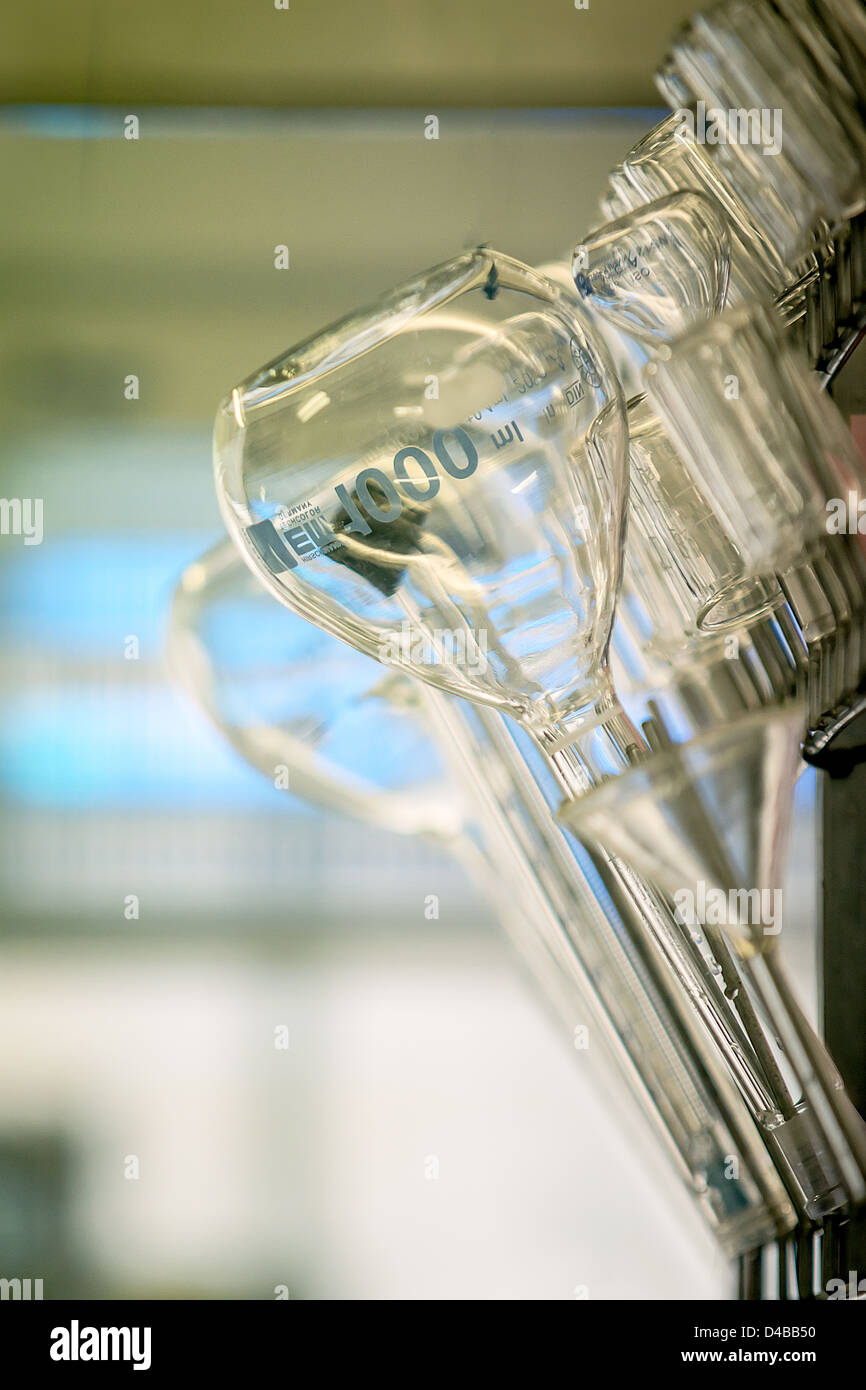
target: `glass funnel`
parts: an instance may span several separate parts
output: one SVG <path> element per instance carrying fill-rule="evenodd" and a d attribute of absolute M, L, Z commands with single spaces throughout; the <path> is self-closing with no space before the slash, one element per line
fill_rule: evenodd
<path fill-rule="evenodd" d="M 271 591 L 294 608 L 381 661 L 422 674 L 429 683 L 507 711 L 548 747 L 578 745 L 590 781 L 599 766 L 625 762 L 639 740 L 616 702 L 608 671 L 607 651 L 620 572 L 626 481 L 625 411 L 619 385 L 603 344 L 584 320 L 577 295 L 495 251 L 471 251 L 390 293 L 376 308 L 350 317 L 251 377 L 220 407 L 215 434 L 216 489 L 229 530 Z"/>
<path fill-rule="evenodd" d="M 783 885 L 803 711 L 797 706 L 780 706 L 748 715 L 690 742 L 662 749 L 646 762 L 575 803 L 565 803 L 561 815 L 576 833 L 608 848 L 634 866 L 669 899 L 681 924 L 716 963 L 720 984 L 733 1009 L 747 1010 L 750 1037 L 756 1046 L 776 1103 L 763 1119 L 790 1156 L 802 1188 L 805 1213 L 814 1218 L 861 1203 L 866 1195 L 866 1128 L 846 1096 L 832 1062 L 807 1021 L 788 982 L 778 950 L 783 926 Z M 726 942 L 733 942 L 736 958 L 731 962 Z"/>

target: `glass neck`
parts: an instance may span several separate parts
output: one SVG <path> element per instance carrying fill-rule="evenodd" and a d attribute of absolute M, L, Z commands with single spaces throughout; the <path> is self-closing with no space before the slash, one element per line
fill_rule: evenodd
<path fill-rule="evenodd" d="M 589 700 L 581 705 L 556 714 L 547 724 L 528 726 L 528 732 L 544 757 L 564 796 L 568 799 L 578 798 L 610 777 L 617 775 L 649 755 L 649 750 L 645 740 L 624 711 L 613 689 L 609 675 L 606 671 Z"/>

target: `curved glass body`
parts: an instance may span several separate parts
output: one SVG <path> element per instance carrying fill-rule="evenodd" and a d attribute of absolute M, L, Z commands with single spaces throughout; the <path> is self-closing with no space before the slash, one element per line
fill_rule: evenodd
<path fill-rule="evenodd" d="M 609 321 L 618 331 L 653 348 L 678 336 L 694 324 L 721 310 L 726 298 L 730 260 L 730 243 L 727 222 L 717 202 L 695 191 L 677 193 L 641 207 L 595 230 L 575 249 L 572 266 L 577 290 L 592 312 Z"/>
<path fill-rule="evenodd" d="M 274 784 L 302 798 L 397 833 L 452 840 L 464 826 L 466 811 L 436 746 L 421 727 L 418 686 L 374 664 L 271 599 L 242 562 L 234 544 L 224 540 L 187 568 L 174 594 L 168 651 L 172 673 L 236 751 Z"/>
<path fill-rule="evenodd" d="M 466 254 L 391 293 L 373 310 L 352 316 L 274 362 L 239 386 L 219 411 L 215 439 L 217 489 L 230 531 L 277 597 L 381 661 L 424 674 L 429 682 L 507 710 L 528 726 L 544 728 L 556 717 L 592 713 L 610 697 L 606 658 L 620 568 L 626 479 L 624 403 L 606 351 L 584 323 L 577 296 L 510 259 L 483 248 Z"/>

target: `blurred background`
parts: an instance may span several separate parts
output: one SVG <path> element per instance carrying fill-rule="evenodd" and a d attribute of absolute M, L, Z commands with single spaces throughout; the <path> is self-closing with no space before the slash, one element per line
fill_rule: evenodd
<path fill-rule="evenodd" d="M 731 1274 L 655 1151 L 607 1108 L 598 1061 L 549 1020 L 517 969 L 490 911 L 456 863 L 428 848 L 310 811 L 239 762 L 169 681 L 163 659 L 169 598 L 183 568 L 222 532 L 211 480 L 210 434 L 215 405 L 235 381 L 309 333 L 412 273 L 483 239 L 532 264 L 559 253 L 591 226 L 607 170 L 656 119 L 650 73 L 686 3 L 594 0 L 585 12 L 561 3 L 396 4 L 171 5 L 51 5 L 10 13 L 1 61 L 0 160 L 7 203 L 0 221 L 2 496 L 44 499 L 43 543 L 0 535 L 0 892 L 0 1277 L 43 1278 L 46 1297 L 349 1298 L 670 1298 L 726 1296 Z M 810 889 L 788 936 L 807 987 L 813 989 Z M 806 785 L 793 863 L 809 884 L 812 800 Z M 439 140 L 425 140 L 425 116 L 439 116 Z M 275 246 L 289 248 L 289 269 L 274 269 Z M 424 917 L 429 893 L 440 898 L 439 920 Z"/>

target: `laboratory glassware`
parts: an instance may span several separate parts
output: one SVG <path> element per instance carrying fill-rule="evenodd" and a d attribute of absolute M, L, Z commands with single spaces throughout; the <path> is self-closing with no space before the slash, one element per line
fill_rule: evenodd
<path fill-rule="evenodd" d="M 791 1207 L 744 1113 L 736 1115 L 744 1137 L 738 1146 L 713 1100 L 702 1072 L 650 983 L 643 963 L 632 961 L 618 939 L 616 917 L 604 914 L 572 859 L 555 850 L 559 831 L 544 808 L 532 802 L 519 775 L 519 761 L 499 715 L 448 699 L 394 671 L 386 670 L 279 606 L 244 566 L 232 542 L 225 541 L 187 568 L 175 594 L 169 648 L 173 673 L 232 746 L 273 783 L 276 769 L 288 774 L 288 787 L 295 795 L 393 832 L 420 835 L 452 850 L 486 889 L 533 978 L 569 1027 L 592 1025 L 622 1099 L 617 1109 L 624 1124 L 637 1102 L 728 1254 L 741 1254 L 792 1226 Z"/>
<path fill-rule="evenodd" d="M 217 488 L 229 529 L 265 584 L 288 605 L 358 647 L 439 687 L 509 713 L 528 738 L 566 801 L 647 755 L 647 746 L 622 711 L 611 683 L 607 657 L 613 602 L 619 572 L 624 495 L 623 403 L 606 355 L 583 323 L 578 300 L 517 263 L 486 249 L 462 257 L 391 293 L 379 308 L 353 316 L 268 367 L 235 390 L 219 412 L 215 442 Z M 690 1003 L 695 1034 L 711 1040 L 770 1141 L 783 1092 L 764 1031 L 745 994 L 730 1010 L 707 984 L 689 938 L 639 876 L 603 851 L 600 861 L 616 891 L 636 908 L 630 925 L 636 949 L 652 952 Z M 795 1168 L 807 1208 L 835 1199 L 829 1191 L 813 1191 L 798 1150 L 789 1145 L 784 1156 Z"/>

